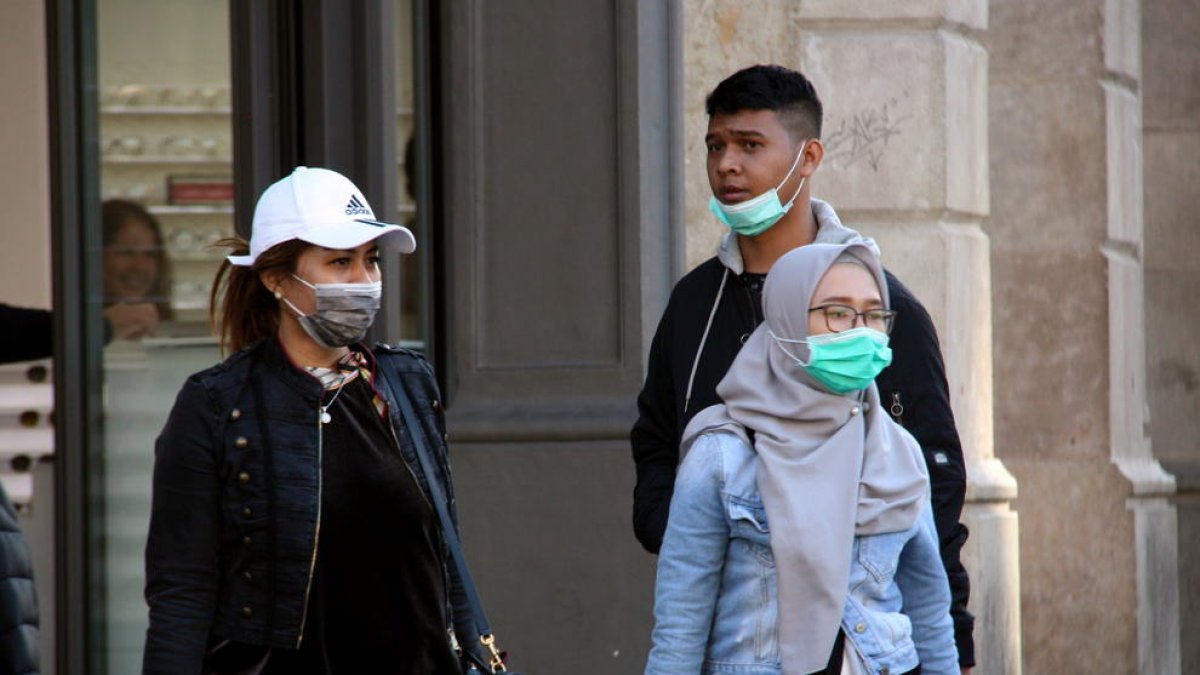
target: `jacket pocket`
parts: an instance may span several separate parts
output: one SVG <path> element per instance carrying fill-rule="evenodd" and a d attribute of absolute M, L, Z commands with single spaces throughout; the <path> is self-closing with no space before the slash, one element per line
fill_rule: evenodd
<path fill-rule="evenodd" d="M 859 562 L 877 584 L 886 586 L 892 583 L 901 552 L 909 537 L 909 531 L 883 534 L 869 535 L 861 537 L 859 541 L 858 556 Z"/>
<path fill-rule="evenodd" d="M 747 548 L 765 567 L 774 567 L 774 559 L 770 544 L 770 531 L 765 509 L 761 503 L 730 495 L 727 499 L 727 514 L 730 524 L 731 539 L 742 542 Z"/>

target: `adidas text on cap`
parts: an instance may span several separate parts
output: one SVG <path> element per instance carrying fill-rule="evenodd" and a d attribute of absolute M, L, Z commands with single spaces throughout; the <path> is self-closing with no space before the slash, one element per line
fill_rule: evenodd
<path fill-rule="evenodd" d="M 279 244 L 296 239 L 329 249 L 352 249 L 374 239 L 381 249 L 409 253 L 415 251 L 415 239 L 410 230 L 399 225 L 377 221 L 371 208 L 363 195 L 349 179 L 334 171 L 321 168 L 297 167 L 291 174 L 268 187 L 259 198 L 254 214 L 249 255 L 227 257 L 232 265 L 251 266 L 263 252 Z"/>

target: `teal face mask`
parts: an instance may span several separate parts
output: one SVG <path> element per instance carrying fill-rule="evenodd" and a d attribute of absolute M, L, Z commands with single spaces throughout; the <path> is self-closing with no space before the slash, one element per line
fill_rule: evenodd
<path fill-rule="evenodd" d="M 803 187 L 805 180 L 803 176 L 796 191 L 786 205 L 781 204 L 777 191 L 790 177 L 802 159 L 807 140 L 805 140 L 791 168 L 778 186 L 746 201 L 730 205 L 723 204 L 715 195 L 710 197 L 709 208 L 718 219 L 736 233 L 745 236 L 755 236 L 769 229 L 790 210 Z"/>
<path fill-rule="evenodd" d="M 790 340 L 770 334 L 780 348 L 813 378 L 832 392 L 839 395 L 867 388 L 883 369 L 891 363 L 892 351 L 888 345 L 889 339 L 887 334 L 867 327 L 860 327 L 845 331 L 812 336 L 807 340 Z M 807 343 L 809 350 L 809 359 L 806 363 L 794 355 L 784 344 Z"/>

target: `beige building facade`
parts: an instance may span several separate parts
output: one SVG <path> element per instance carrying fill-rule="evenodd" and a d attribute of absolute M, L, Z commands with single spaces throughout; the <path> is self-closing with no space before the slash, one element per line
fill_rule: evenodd
<path fill-rule="evenodd" d="M 972 577 L 979 673 L 1188 673 L 1200 665 L 1188 616 L 1197 605 L 1196 466 L 1200 459 L 1200 403 L 1196 383 L 1200 360 L 1195 304 L 1200 233 L 1195 182 L 1200 166 L 1200 44 L 1190 38 L 1200 18 L 1194 3 L 1084 2 L 743 2 L 695 0 L 685 13 L 688 263 L 694 266 L 710 255 L 721 230 L 702 210 L 707 187 L 703 164 L 704 96 L 723 76 L 749 64 L 775 62 L 801 70 L 813 80 L 825 104 L 826 159 L 814 182 L 813 194 L 833 203 L 846 223 L 880 240 L 886 265 L 917 291 L 938 325 L 969 475 L 965 521 L 973 532 L 963 555 Z"/>

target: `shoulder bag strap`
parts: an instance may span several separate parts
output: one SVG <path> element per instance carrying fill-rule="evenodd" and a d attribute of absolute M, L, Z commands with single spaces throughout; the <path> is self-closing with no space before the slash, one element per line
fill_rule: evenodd
<path fill-rule="evenodd" d="M 398 377 L 399 373 L 391 369 L 389 373 L 382 373 L 384 385 L 399 410 L 410 433 L 421 469 L 429 488 L 431 498 L 439 518 L 444 539 L 458 574 L 478 631 L 480 643 L 490 652 L 491 663 L 485 665 L 492 673 L 505 672 L 503 660 L 495 645 L 494 638 L 464 556 L 456 528 L 448 510 L 446 497 L 436 473 L 424 430 L 406 393 L 393 386 L 390 377 Z M 473 656 L 471 649 L 463 649 L 468 656 Z"/>

